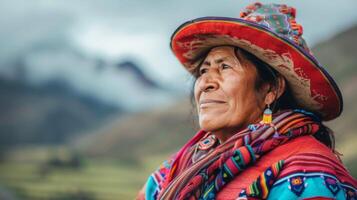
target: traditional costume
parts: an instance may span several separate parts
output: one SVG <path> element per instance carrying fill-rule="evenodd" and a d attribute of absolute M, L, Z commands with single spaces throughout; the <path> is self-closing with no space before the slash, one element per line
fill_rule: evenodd
<path fill-rule="evenodd" d="M 318 141 L 313 135 L 327 129 L 322 125 L 322 121 L 334 119 L 339 116 L 342 111 L 343 103 L 340 91 L 333 79 L 318 62 L 312 54 L 302 37 L 302 26 L 295 21 L 296 10 L 285 5 L 256 3 L 249 6 L 240 14 L 240 18 L 212 17 L 199 18 L 185 23 L 176 30 L 171 39 L 171 47 L 175 55 L 188 71 L 192 73 L 202 61 L 202 56 L 214 47 L 230 45 L 246 50 L 268 64 L 282 75 L 286 79 L 292 94 L 300 109 L 283 110 L 273 115 L 273 120 L 268 123 L 264 120 L 259 123 L 250 125 L 245 129 L 237 133 L 222 143 L 211 133 L 201 130 L 174 155 L 160 166 L 149 178 L 146 184 L 145 199 L 299 199 L 357 199 L 357 181 L 350 175 L 333 150 Z"/>

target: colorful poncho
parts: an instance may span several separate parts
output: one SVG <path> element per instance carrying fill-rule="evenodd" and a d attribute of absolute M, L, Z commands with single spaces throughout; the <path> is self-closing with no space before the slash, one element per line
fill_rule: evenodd
<path fill-rule="evenodd" d="M 210 133 L 200 131 L 178 152 L 167 161 L 155 172 L 150 176 L 146 184 L 145 199 L 279 199 L 311 199 L 315 198 L 326 199 L 357 199 L 357 181 L 350 175 L 330 149 L 311 136 L 323 129 L 320 121 L 313 114 L 300 110 L 282 112 L 274 117 L 272 125 L 256 124 L 250 125 L 244 130 L 236 134 L 223 143 L 215 146 L 197 160 L 192 159 L 196 153 L 197 147 Z"/>

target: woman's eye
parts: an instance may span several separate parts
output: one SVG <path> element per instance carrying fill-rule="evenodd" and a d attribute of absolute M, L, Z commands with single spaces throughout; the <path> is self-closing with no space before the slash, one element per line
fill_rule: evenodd
<path fill-rule="evenodd" d="M 201 75 L 207 72 L 209 70 L 206 68 L 201 68 L 199 72 L 200 76 Z"/>
<path fill-rule="evenodd" d="M 226 69 L 231 68 L 231 66 L 226 64 L 223 64 L 221 65 L 222 69 Z"/>

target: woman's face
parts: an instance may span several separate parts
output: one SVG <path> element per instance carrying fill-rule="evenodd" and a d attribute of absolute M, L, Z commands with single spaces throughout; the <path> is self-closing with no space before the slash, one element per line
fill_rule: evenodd
<path fill-rule="evenodd" d="M 252 64 L 238 60 L 235 54 L 234 47 L 224 46 L 214 48 L 210 51 L 200 67 L 199 72 L 200 76 L 196 79 L 194 94 L 198 112 L 200 127 L 206 131 L 238 131 L 244 128 L 249 124 L 259 121 L 265 106 L 263 95 L 256 92 L 255 85 L 257 74 L 256 68 Z"/>

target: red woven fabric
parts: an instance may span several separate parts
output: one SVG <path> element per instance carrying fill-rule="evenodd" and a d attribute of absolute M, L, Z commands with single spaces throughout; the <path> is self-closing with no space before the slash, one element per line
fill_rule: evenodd
<path fill-rule="evenodd" d="M 248 168 L 227 185 L 218 193 L 217 200 L 231 200 L 235 199 L 242 189 L 247 188 L 267 167 L 280 160 L 286 160 L 283 170 L 280 173 L 279 178 L 282 178 L 292 173 L 304 171 L 307 172 L 326 172 L 335 175 L 340 181 L 347 181 L 357 187 L 357 182 L 348 173 L 339 160 L 331 150 L 311 136 L 303 136 L 292 140 L 276 148 L 261 158 L 255 165 Z"/>

